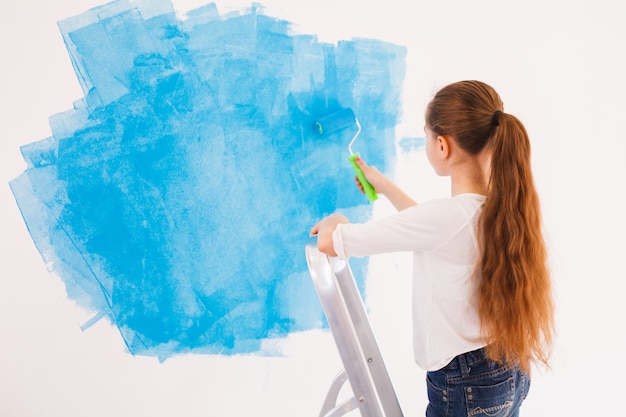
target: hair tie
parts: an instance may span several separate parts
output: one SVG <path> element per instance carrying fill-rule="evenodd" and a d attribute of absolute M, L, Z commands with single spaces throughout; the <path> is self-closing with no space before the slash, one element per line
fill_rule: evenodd
<path fill-rule="evenodd" d="M 496 110 L 493 115 L 492 118 L 492 124 L 497 127 L 500 123 L 499 122 L 500 115 L 502 114 L 502 111 L 498 110 Z"/>

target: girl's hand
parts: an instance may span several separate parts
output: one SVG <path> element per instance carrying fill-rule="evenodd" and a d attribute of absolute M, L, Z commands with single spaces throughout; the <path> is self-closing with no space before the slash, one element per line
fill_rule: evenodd
<path fill-rule="evenodd" d="M 374 166 L 370 166 L 365 163 L 361 158 L 356 158 L 355 161 L 362 171 L 366 178 L 374 188 L 375 192 L 384 194 L 388 187 L 390 180 L 385 176 Z M 356 184 L 363 194 L 364 190 L 362 185 L 358 179 L 358 177 L 355 177 Z"/>
<path fill-rule="evenodd" d="M 393 204 L 395 208 L 399 211 L 403 210 L 409 207 L 415 206 L 417 203 L 394 183 L 380 172 L 376 167 L 367 165 L 361 158 L 354 159 L 363 172 L 366 178 L 374 188 L 377 193 L 384 194 L 389 201 Z M 357 177 L 356 182 L 361 192 L 365 192 Z"/>
<path fill-rule="evenodd" d="M 345 224 L 349 222 L 345 216 L 338 214 L 333 214 L 323 219 L 314 226 L 313 227 L 310 232 L 310 236 L 318 236 L 317 245 L 320 252 L 330 256 L 335 256 L 337 255 L 334 249 L 332 235 L 338 224 Z"/>

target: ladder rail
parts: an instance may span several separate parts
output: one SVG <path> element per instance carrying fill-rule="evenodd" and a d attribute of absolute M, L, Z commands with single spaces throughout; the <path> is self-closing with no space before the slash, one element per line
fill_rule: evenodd
<path fill-rule="evenodd" d="M 342 361 L 347 379 L 351 387 L 362 417 L 403 417 L 401 409 L 368 319 L 366 311 L 352 272 L 347 261 L 325 255 L 319 252 L 313 240 L 307 244 L 305 249 L 309 270 Z M 327 397 L 321 416 L 328 412 L 331 402 Z"/>

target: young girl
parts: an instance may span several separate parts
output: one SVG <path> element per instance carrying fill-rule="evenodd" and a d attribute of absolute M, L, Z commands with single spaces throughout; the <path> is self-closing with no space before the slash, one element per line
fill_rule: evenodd
<path fill-rule="evenodd" d="M 553 306 L 545 245 L 542 236 L 539 200 L 534 186 L 530 163 L 530 145 L 526 130 L 517 118 L 504 112 L 500 96 L 489 86 L 479 81 L 463 81 L 446 86 L 437 93 L 427 107 L 425 116 L 426 154 L 436 173 L 451 178 L 451 197 L 418 204 L 375 168 L 359 160 L 360 167 L 377 192 L 385 195 L 399 212 L 390 217 L 361 224 L 350 224 L 345 216 L 336 214 L 325 218 L 312 228 L 311 235 L 318 235 L 318 249 L 324 253 L 345 259 L 395 251 L 413 251 L 413 297 L 414 355 L 416 363 L 426 370 L 429 403 L 426 412 L 427 417 L 444 416 L 516 416 L 529 388 L 530 363 L 538 362 L 546 365 L 553 332 Z"/>

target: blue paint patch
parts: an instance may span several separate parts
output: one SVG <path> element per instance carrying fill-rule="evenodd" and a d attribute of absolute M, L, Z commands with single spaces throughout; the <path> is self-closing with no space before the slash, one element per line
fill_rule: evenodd
<path fill-rule="evenodd" d="M 399 148 L 402 153 L 408 153 L 416 151 L 420 151 L 425 149 L 426 138 L 422 137 L 404 137 L 398 141 Z"/>
<path fill-rule="evenodd" d="M 65 282 L 68 296 L 95 315 L 83 328 L 106 316 L 117 328 L 131 353 L 165 358 L 184 352 L 232 354 L 260 352 L 263 340 L 321 326 L 323 315 L 308 275 L 303 249 L 311 226 L 321 217 L 339 209 L 362 221 L 372 210 L 355 186 L 346 148 L 354 132 L 347 129 L 322 137 L 314 129 L 314 120 L 341 108 L 352 107 L 363 128 L 355 147 L 370 162 L 384 170 L 394 160 L 394 130 L 398 117 L 406 48 L 376 40 L 357 39 L 330 44 L 319 42 L 314 35 L 294 34 L 289 22 L 264 15 L 259 6 L 222 17 L 213 3 L 202 7 L 180 19 L 167 0 L 134 2 L 116 1 L 58 23 L 85 96 L 71 110 L 50 117 L 53 137 L 21 147 L 28 169 L 10 184 L 33 239 L 49 268 Z M 364 262 L 353 263 L 355 274 L 364 276 Z"/>

